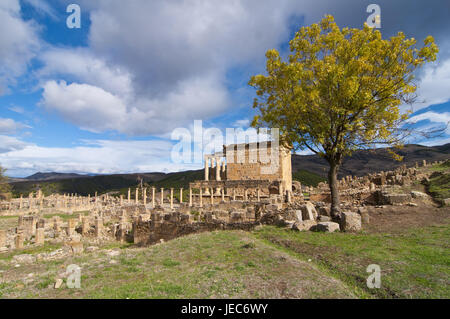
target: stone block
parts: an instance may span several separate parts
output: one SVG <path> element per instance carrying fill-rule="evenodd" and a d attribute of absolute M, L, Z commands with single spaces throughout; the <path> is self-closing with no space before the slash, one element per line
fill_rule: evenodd
<path fill-rule="evenodd" d="M 345 231 L 346 232 L 356 232 L 361 230 L 361 217 L 359 214 L 352 212 L 343 212 L 341 215 L 341 230 Z"/>
<path fill-rule="evenodd" d="M 292 229 L 296 231 L 305 231 L 310 230 L 317 225 L 316 221 L 312 220 L 305 220 L 301 222 L 297 222 L 293 224 Z"/>
<path fill-rule="evenodd" d="M 318 231 L 326 232 L 330 232 L 339 231 L 340 229 L 340 227 L 338 223 L 328 221 L 326 222 L 319 222 L 317 225 L 315 229 Z"/>

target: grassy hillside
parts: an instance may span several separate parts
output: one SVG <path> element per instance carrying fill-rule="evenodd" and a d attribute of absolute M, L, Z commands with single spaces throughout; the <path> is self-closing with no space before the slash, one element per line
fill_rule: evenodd
<path fill-rule="evenodd" d="M 312 186 L 317 187 L 318 183 L 326 181 L 326 178 L 323 177 L 317 174 L 310 172 L 306 170 L 300 170 L 295 172 L 294 171 L 293 176 L 292 175 L 293 180 L 299 181 L 302 185 Z"/>

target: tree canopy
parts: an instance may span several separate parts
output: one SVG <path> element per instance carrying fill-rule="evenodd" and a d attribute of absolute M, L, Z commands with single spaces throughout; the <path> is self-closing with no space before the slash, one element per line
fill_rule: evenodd
<path fill-rule="evenodd" d="M 279 128 L 282 139 L 296 148 L 307 149 L 325 158 L 330 164 L 330 174 L 335 175 L 343 158 L 357 149 L 373 147 L 377 144 L 401 146 L 401 125 L 408 118 L 408 113 L 401 114 L 399 107 L 402 103 L 411 103 L 415 98 L 416 84 L 414 80 L 414 71 L 425 63 L 436 59 L 438 48 L 431 36 L 425 38 L 423 47 L 417 49 L 415 38 L 407 39 L 402 31 L 388 39 L 383 39 L 380 31 L 370 28 L 366 23 L 362 29 L 352 28 L 339 28 L 331 15 L 327 15 L 320 23 L 301 28 L 290 42 L 290 54 L 287 61 L 283 61 L 278 51 L 274 49 L 267 51 L 266 75 L 254 75 L 248 83 L 256 89 L 256 96 L 253 106 L 259 110 L 259 114 L 253 119 L 252 125 L 256 127 L 266 125 Z"/>

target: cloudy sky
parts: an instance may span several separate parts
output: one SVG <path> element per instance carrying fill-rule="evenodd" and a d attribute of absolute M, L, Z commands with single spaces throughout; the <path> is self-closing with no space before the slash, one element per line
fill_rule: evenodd
<path fill-rule="evenodd" d="M 264 72 L 264 53 L 274 47 L 285 53 L 289 40 L 300 27 L 319 21 L 324 14 L 333 14 L 339 26 L 361 27 L 369 14 L 365 11 L 369 3 L 378 3 L 381 8 L 381 32 L 387 37 L 401 31 L 421 42 L 429 34 L 433 35 L 440 48 L 438 60 L 417 72 L 420 101 L 413 106 L 414 113 L 411 121 L 424 128 L 447 124 L 450 120 L 450 2 L 446 0 L 417 1 L 405 0 L 311 0 L 128 0 L 0 0 L 0 164 L 8 169 L 7 175 L 20 177 L 43 171 L 98 173 L 172 171 L 202 167 L 199 163 L 181 164 L 171 160 L 171 151 L 176 141 L 170 138 L 175 127 L 192 130 L 195 120 L 202 120 L 204 128 L 246 128 L 255 111 L 250 107 L 255 91 L 246 84 L 252 75 Z M 66 8 L 71 3 L 80 4 L 82 20 L 80 29 L 68 29 Z M 430 145 L 450 143 L 450 130 L 445 135 L 431 140 L 417 138 L 410 142 Z"/>

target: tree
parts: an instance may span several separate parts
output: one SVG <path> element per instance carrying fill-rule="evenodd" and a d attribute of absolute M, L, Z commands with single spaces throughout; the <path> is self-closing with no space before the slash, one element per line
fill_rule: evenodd
<path fill-rule="evenodd" d="M 6 170 L 0 166 L 0 194 L 3 193 L 9 193 L 11 190 L 11 188 L 9 184 L 8 183 L 8 179 L 4 174 Z"/>
<path fill-rule="evenodd" d="M 253 106 L 260 111 L 251 124 L 255 127 L 266 125 L 280 129 L 281 139 L 298 149 L 308 149 L 324 158 L 329 164 L 328 180 L 331 193 L 331 209 L 333 216 L 338 216 L 340 203 L 337 182 L 337 173 L 344 157 L 361 148 L 371 148 L 378 144 L 401 146 L 403 138 L 402 125 L 408 117 L 408 113 L 401 114 L 399 107 L 402 103 L 411 103 L 416 98 L 415 93 L 417 87 L 414 81 L 414 71 L 425 63 L 436 59 L 438 48 L 431 36 L 426 37 L 423 48 L 418 49 L 414 38 L 406 39 L 402 31 L 389 39 L 383 39 L 380 32 L 364 25 L 363 29 L 338 28 L 332 16 L 327 15 L 320 23 L 301 28 L 290 42 L 290 54 L 287 62 L 282 61 L 279 53 L 275 49 L 267 51 L 267 75 L 257 75 L 252 77 L 248 84 L 256 88 L 256 96 Z"/>

